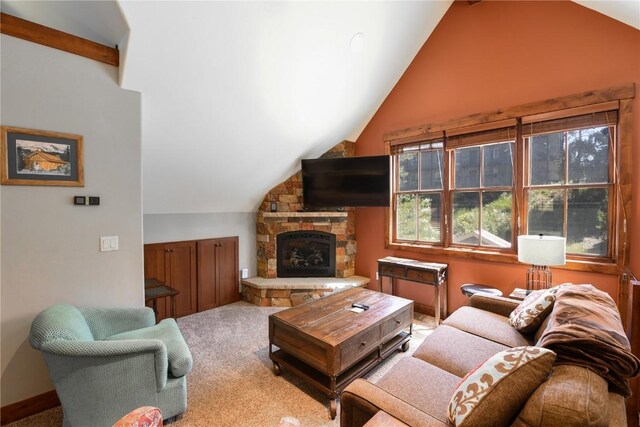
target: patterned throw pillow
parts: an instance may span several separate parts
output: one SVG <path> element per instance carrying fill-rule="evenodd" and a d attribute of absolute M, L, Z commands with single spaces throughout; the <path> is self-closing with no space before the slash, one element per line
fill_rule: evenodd
<path fill-rule="evenodd" d="M 552 370 L 556 355 L 550 350 L 539 347 L 528 346 L 512 348 L 498 353 L 467 374 L 454 392 L 449 404 L 448 413 L 448 420 L 451 425 L 461 427 L 493 427 L 508 424 L 515 417 L 531 395 L 547 378 Z"/>
<path fill-rule="evenodd" d="M 162 427 L 163 425 L 162 414 L 158 407 L 145 406 L 136 409 L 127 414 L 115 423 L 112 427 Z"/>
<path fill-rule="evenodd" d="M 528 295 L 513 311 L 509 317 L 509 324 L 522 333 L 534 333 L 540 326 L 552 310 L 556 298 L 556 294 L 561 285 L 545 290 L 535 291 Z"/>

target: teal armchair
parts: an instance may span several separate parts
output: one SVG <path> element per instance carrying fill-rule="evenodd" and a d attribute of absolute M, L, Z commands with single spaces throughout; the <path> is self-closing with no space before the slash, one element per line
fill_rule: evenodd
<path fill-rule="evenodd" d="M 160 409 L 165 420 L 183 413 L 187 407 L 187 375 L 192 369 L 192 356 L 174 319 L 164 319 L 156 325 L 153 311 L 149 308 L 79 308 L 69 305 L 55 305 L 41 312 L 32 323 L 29 339 L 32 346 L 42 351 L 53 383 L 62 405 L 65 426 L 111 426 L 125 414 L 141 406 L 154 406 Z"/>

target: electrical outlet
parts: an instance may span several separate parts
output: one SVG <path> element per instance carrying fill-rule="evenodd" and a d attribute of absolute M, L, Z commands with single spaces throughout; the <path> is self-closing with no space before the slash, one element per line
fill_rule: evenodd
<path fill-rule="evenodd" d="M 248 268 L 243 268 L 241 271 L 241 278 L 244 279 L 248 278 Z"/>
<path fill-rule="evenodd" d="M 379 280 L 379 272 L 376 272 L 376 280 Z"/>

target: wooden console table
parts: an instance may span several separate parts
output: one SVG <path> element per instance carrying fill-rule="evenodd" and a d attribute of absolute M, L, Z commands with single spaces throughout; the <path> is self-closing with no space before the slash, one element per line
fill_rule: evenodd
<path fill-rule="evenodd" d="M 447 318 L 447 280 L 446 276 L 448 265 L 446 264 L 424 262 L 410 259 L 391 257 L 386 257 L 378 260 L 378 271 L 380 283 L 380 292 L 382 292 L 382 276 L 391 277 L 391 294 L 395 296 L 395 279 L 400 279 L 434 286 L 436 303 L 435 313 L 436 325 L 440 323 L 441 318 L 440 309 L 442 306 L 443 318 Z"/>

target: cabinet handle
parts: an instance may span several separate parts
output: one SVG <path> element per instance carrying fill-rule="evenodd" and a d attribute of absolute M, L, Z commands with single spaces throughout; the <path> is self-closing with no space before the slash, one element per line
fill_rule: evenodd
<path fill-rule="evenodd" d="M 364 342 L 361 342 L 361 346 L 365 346 L 367 342 L 366 341 L 362 341 Z"/>
<path fill-rule="evenodd" d="M 396 320 L 396 324 L 400 324 L 402 322 L 400 320 Z"/>

